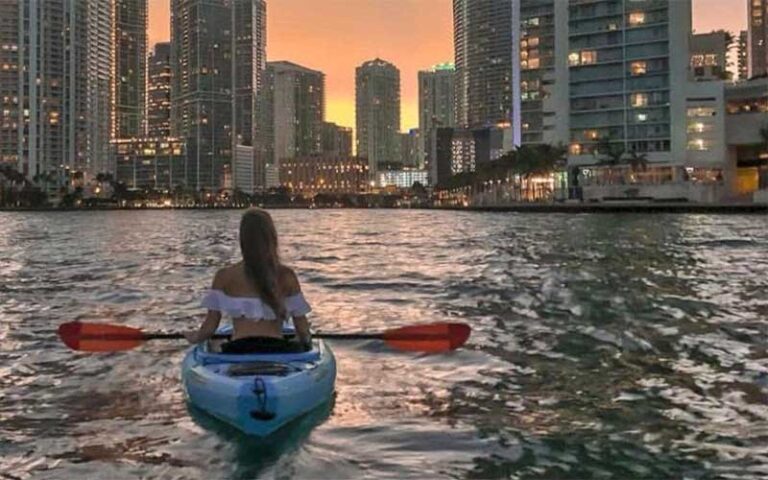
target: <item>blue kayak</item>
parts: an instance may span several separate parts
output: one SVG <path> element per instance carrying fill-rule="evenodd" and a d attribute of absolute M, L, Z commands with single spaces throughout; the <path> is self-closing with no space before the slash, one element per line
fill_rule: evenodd
<path fill-rule="evenodd" d="M 252 436 L 266 437 L 288 423 L 328 402 L 333 393 L 336 373 L 335 359 L 332 352 L 322 340 L 314 340 L 312 350 L 302 353 L 262 354 L 235 355 L 210 352 L 206 343 L 195 346 L 188 351 L 182 364 L 182 380 L 188 399 L 194 406 Z M 228 327 L 218 332 L 226 334 L 232 332 Z M 285 329 L 286 335 L 294 332 Z"/>

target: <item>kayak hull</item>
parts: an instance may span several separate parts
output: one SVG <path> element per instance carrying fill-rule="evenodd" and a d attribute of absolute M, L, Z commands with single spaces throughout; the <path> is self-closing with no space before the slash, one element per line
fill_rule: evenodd
<path fill-rule="evenodd" d="M 332 352 L 323 341 L 314 341 L 312 350 L 306 353 L 282 354 L 225 355 L 208 351 L 205 344 L 195 346 L 188 351 L 182 364 L 182 382 L 188 399 L 194 406 L 249 435 L 260 437 L 266 437 L 292 421 L 328 402 L 334 391 L 336 372 L 336 362 Z"/>

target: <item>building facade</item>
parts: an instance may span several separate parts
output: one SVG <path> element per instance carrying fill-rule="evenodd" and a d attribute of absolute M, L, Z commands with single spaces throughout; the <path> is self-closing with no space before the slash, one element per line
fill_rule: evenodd
<path fill-rule="evenodd" d="M 390 187 L 394 187 L 402 189 L 407 189 L 412 187 L 416 182 L 426 187 L 428 180 L 428 171 L 420 169 L 408 168 L 407 169 L 379 172 L 378 185 L 383 188 Z"/>
<path fill-rule="evenodd" d="M 171 136 L 171 63 L 170 59 L 171 49 L 171 43 L 166 42 L 156 44 L 148 63 L 147 110 L 147 136 L 151 138 L 165 138 Z"/>
<path fill-rule="evenodd" d="M 280 165 L 280 182 L 282 186 L 306 196 L 324 193 L 335 194 L 353 194 L 365 192 L 369 187 L 368 159 L 356 157 L 317 155 L 306 157 L 297 157 L 284 160 Z"/>
<path fill-rule="evenodd" d="M 112 142 L 115 153 L 117 179 L 123 182 L 129 189 L 140 190 L 152 190 L 170 192 L 179 187 L 183 187 L 185 179 L 185 167 L 184 142 L 179 139 L 171 138 L 154 139 L 146 138 L 133 138 L 129 139 L 117 139 Z"/>
<path fill-rule="evenodd" d="M 30 178 L 38 174 L 64 168 L 93 175 L 114 170 L 109 154 L 109 142 L 112 128 L 113 102 L 111 87 L 115 53 L 111 28 L 114 20 L 114 3 L 110 0 L 65 0 L 36 1 L 0 1 L 0 42 L 3 68 L 0 72 L 0 96 L 2 100 L 0 123 L 0 161 L 15 164 L 18 169 Z"/>
<path fill-rule="evenodd" d="M 266 2 L 262 0 L 236 0 L 232 9 L 232 22 L 234 34 L 233 43 L 234 50 L 232 72 L 234 99 L 233 113 L 234 117 L 233 123 L 235 130 L 235 145 L 253 146 L 257 127 L 255 120 L 257 112 L 257 97 L 263 86 L 263 78 L 266 65 Z"/>
<path fill-rule="evenodd" d="M 147 37 L 148 19 L 147 0 L 115 0 L 114 19 L 114 70 L 112 91 L 114 96 L 114 121 L 112 138 L 136 138 L 145 134 L 147 75 Z"/>
<path fill-rule="evenodd" d="M 728 57 L 730 34 L 722 30 L 704 34 L 695 34 L 691 36 L 690 43 L 690 68 L 692 79 L 696 81 L 706 81 L 729 80 L 733 77 L 728 70 Z"/>
<path fill-rule="evenodd" d="M 744 80 L 748 79 L 748 72 L 749 68 L 748 61 L 749 57 L 748 52 L 748 31 L 745 30 L 740 32 L 737 45 L 737 58 L 738 80 Z"/>
<path fill-rule="evenodd" d="M 454 0 L 453 4 L 456 83 L 456 122 L 458 126 L 473 128 L 502 124 L 519 125 L 519 63 L 512 60 L 519 57 L 519 23 L 515 19 L 519 18 L 519 0 L 500 0 L 491 2 L 483 0 Z"/>
<path fill-rule="evenodd" d="M 172 116 L 171 131 L 172 135 L 185 141 L 187 159 L 184 170 L 185 186 L 196 191 L 223 189 L 225 177 L 231 176 L 233 140 L 232 49 L 232 11 L 230 2 L 223 0 L 172 0 L 171 9 Z"/>
<path fill-rule="evenodd" d="M 380 59 L 376 59 L 364 63 L 356 69 L 356 152 L 359 157 L 367 158 L 369 163 L 368 171 L 372 175 L 377 171 L 379 163 L 394 163 L 398 161 L 400 146 L 399 135 L 400 129 L 400 72 L 393 64 Z"/>
<path fill-rule="evenodd" d="M 746 0 L 748 3 L 748 37 L 747 41 L 748 51 L 748 65 L 747 78 L 761 77 L 768 74 L 768 0 Z"/>
<path fill-rule="evenodd" d="M 455 66 L 451 63 L 436 65 L 430 69 L 418 72 L 419 96 L 419 130 L 421 134 L 421 141 L 419 165 L 429 170 L 429 165 L 434 161 L 436 154 L 433 147 L 435 143 L 433 138 L 436 133 L 436 129 L 440 127 L 455 127 L 456 112 L 455 107 Z"/>
<path fill-rule="evenodd" d="M 322 128 L 322 134 L 321 149 L 324 155 L 347 157 L 353 156 L 353 132 L 351 128 L 343 127 L 331 122 L 324 122 Z"/>
<path fill-rule="evenodd" d="M 280 172 L 280 162 L 286 159 L 315 155 L 321 152 L 323 147 L 324 119 L 324 73 L 287 61 L 267 62 L 264 80 L 264 87 L 259 99 L 259 119 L 258 158 L 259 168 L 266 171 L 269 166 L 275 172 Z"/>
<path fill-rule="evenodd" d="M 645 154 L 651 162 L 680 162 L 684 158 L 686 145 L 686 121 L 685 92 L 687 84 L 689 59 L 688 46 L 691 29 L 691 1 L 662 1 L 602 0 L 587 3 L 571 0 L 569 12 L 569 86 L 570 161 L 594 163 L 595 159 L 611 152 L 634 152 Z M 599 152 L 598 145 L 609 151 Z"/>

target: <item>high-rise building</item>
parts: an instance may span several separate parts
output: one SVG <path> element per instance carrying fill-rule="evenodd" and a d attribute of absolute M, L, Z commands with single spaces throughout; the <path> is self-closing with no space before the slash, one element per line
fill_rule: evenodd
<path fill-rule="evenodd" d="M 634 152 L 646 154 L 650 162 L 676 162 L 685 159 L 686 141 L 686 93 L 689 59 L 689 38 L 691 30 L 691 0 L 665 1 L 602 0 L 587 3 L 577 0 L 569 0 L 569 95 L 570 153 L 573 159 L 582 157 L 593 164 L 598 147 L 616 152 Z"/>
<path fill-rule="evenodd" d="M 748 79 L 748 31 L 744 30 L 739 33 L 737 48 L 737 56 L 738 80 L 744 80 Z"/>
<path fill-rule="evenodd" d="M 171 63 L 170 59 L 171 47 L 169 42 L 155 44 L 153 55 L 149 58 L 148 67 L 147 108 L 147 136 L 151 138 L 160 138 L 169 137 L 171 133 Z"/>
<path fill-rule="evenodd" d="M 519 52 L 520 64 L 519 81 L 513 86 L 520 98 L 520 143 L 525 144 L 566 144 L 568 140 L 567 110 L 562 107 L 567 103 L 568 45 L 568 3 L 560 0 L 521 0 L 514 6 L 519 8 L 519 16 L 516 11 L 513 18 L 519 18 L 519 25 L 514 25 L 514 32 L 519 35 Z M 514 136 L 516 128 L 512 124 Z"/>
<path fill-rule="evenodd" d="M 322 129 L 322 142 L 321 150 L 324 155 L 347 157 L 351 157 L 353 152 L 352 143 L 353 136 L 351 128 L 343 127 L 331 122 L 324 122 Z"/>
<path fill-rule="evenodd" d="M 455 70 L 452 63 L 443 63 L 435 66 L 429 70 L 418 72 L 419 94 L 419 130 L 421 134 L 421 149 L 419 162 L 421 166 L 428 165 L 434 160 L 435 156 L 433 137 L 438 127 L 453 127 L 455 123 Z"/>
<path fill-rule="evenodd" d="M 748 73 L 747 71 L 748 78 L 759 77 L 768 74 L 768 0 L 747 0 L 748 4 Z"/>
<path fill-rule="evenodd" d="M 732 74 L 727 70 L 730 34 L 723 30 L 702 34 L 692 34 L 690 40 L 690 67 L 692 80 L 701 81 L 726 80 L 731 78 Z"/>
<path fill-rule="evenodd" d="M 0 42 L 4 67 L 0 71 L 0 97 L 2 104 L 0 123 L 0 161 L 13 163 L 29 177 L 63 167 L 91 174 L 113 170 L 108 153 L 112 121 L 111 83 L 114 55 L 112 31 L 114 5 L 111 0 L 58 0 L 32 1 L 5 0 L 0 3 Z"/>
<path fill-rule="evenodd" d="M 512 0 L 453 0 L 456 83 L 456 118 L 458 126 L 474 128 L 506 123 L 515 125 L 519 124 L 519 95 L 515 92 L 519 78 L 519 63 L 512 60 L 519 56 L 518 28 L 513 11 L 518 3 Z"/>
<path fill-rule="evenodd" d="M 252 146 L 254 142 L 256 107 L 257 95 L 261 88 L 263 80 L 263 73 L 266 66 L 266 2 L 262 0 L 235 0 L 233 9 L 234 39 L 234 47 L 235 51 L 233 68 L 234 94 L 234 122 L 236 134 L 235 143 L 239 145 Z"/>
<path fill-rule="evenodd" d="M 260 101 L 265 103 L 261 118 L 262 142 L 265 146 L 267 164 L 279 167 L 280 162 L 285 159 L 316 154 L 321 152 L 324 111 L 324 73 L 288 61 L 268 62 L 265 73 L 264 94 Z"/>
<path fill-rule="evenodd" d="M 112 79 L 114 96 L 114 113 L 113 138 L 137 138 L 145 133 L 146 92 L 147 88 L 147 33 L 148 21 L 147 0 L 115 0 L 114 19 L 114 74 Z"/>
<path fill-rule="evenodd" d="M 375 176 L 379 163 L 394 163 L 398 161 L 400 146 L 398 134 L 400 130 L 400 72 L 394 65 L 379 58 L 364 63 L 356 69 L 356 152 L 359 157 L 367 158 L 369 163 L 369 174 Z"/>
<path fill-rule="evenodd" d="M 266 13 L 264 0 L 172 0 L 171 11 L 172 115 L 171 134 L 186 141 L 186 184 L 188 188 L 216 190 L 242 183 L 232 177 L 236 174 L 232 166 L 234 146 L 252 143 L 254 131 L 254 104 L 258 91 L 264 61 Z"/>

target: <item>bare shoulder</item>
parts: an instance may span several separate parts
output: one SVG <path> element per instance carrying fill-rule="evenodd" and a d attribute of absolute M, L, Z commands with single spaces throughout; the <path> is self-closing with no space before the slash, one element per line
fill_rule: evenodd
<path fill-rule="evenodd" d="M 280 279 L 281 285 L 284 290 L 288 295 L 292 295 L 301 292 L 301 288 L 299 280 L 294 270 L 286 266 L 282 266 L 280 273 Z"/>
<path fill-rule="evenodd" d="M 212 288 L 217 289 L 223 290 L 232 280 L 236 274 L 238 265 L 231 265 L 222 268 L 218 270 L 214 276 Z"/>

